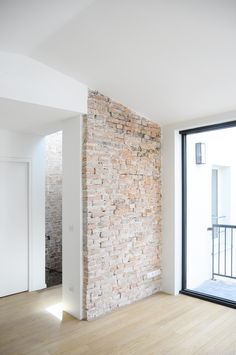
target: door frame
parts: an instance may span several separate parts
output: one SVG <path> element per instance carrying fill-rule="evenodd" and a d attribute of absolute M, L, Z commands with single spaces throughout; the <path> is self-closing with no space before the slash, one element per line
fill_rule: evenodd
<path fill-rule="evenodd" d="M 201 126 L 196 128 L 192 128 L 184 130 L 180 130 L 179 133 L 181 136 L 181 175 L 182 205 L 182 288 L 180 292 L 182 294 L 190 296 L 211 302 L 229 307 L 236 309 L 236 302 L 226 299 L 201 293 L 196 291 L 191 290 L 187 288 L 187 135 L 222 129 L 236 127 L 236 120 L 232 121 L 216 124 Z"/>
<path fill-rule="evenodd" d="M 32 291 L 33 278 L 32 269 L 32 216 L 32 159 L 28 158 L 8 157 L 3 156 L 2 158 L 0 155 L 0 162 L 20 163 L 24 163 L 27 164 L 27 171 L 28 185 L 27 189 L 28 193 L 28 199 L 27 197 L 28 203 L 28 253 L 28 292 Z"/>

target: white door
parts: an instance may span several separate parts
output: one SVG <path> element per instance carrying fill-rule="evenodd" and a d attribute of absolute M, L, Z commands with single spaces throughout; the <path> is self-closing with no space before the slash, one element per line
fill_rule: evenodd
<path fill-rule="evenodd" d="M 0 297 L 28 290 L 28 164 L 23 162 L 0 161 Z"/>

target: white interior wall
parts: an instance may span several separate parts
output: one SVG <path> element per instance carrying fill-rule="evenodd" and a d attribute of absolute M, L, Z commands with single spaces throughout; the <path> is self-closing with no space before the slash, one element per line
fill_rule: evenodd
<path fill-rule="evenodd" d="M 63 130 L 63 306 L 65 311 L 80 319 L 83 317 L 82 302 L 83 263 L 82 256 L 82 185 L 81 177 L 82 147 L 82 117 L 68 119 L 60 123 Z M 45 288 L 45 189 L 45 146 L 44 137 L 35 135 L 4 130 L 0 130 L 0 158 L 26 159 L 31 161 L 31 184 L 32 188 L 31 199 L 31 221 L 32 231 L 30 257 L 31 262 L 30 273 L 30 291 Z"/>
<path fill-rule="evenodd" d="M 82 116 L 71 119 L 65 121 L 63 127 L 63 193 L 62 197 L 63 203 L 63 237 L 62 244 L 63 266 L 63 309 L 78 319 L 83 319 L 83 256 L 82 252 L 83 248 L 82 229 L 83 222 L 82 203 L 82 124 Z"/>
<path fill-rule="evenodd" d="M 30 291 L 45 288 L 45 195 L 44 138 L 30 133 L 17 133 L 12 131 L 35 132 L 42 135 L 50 133 L 59 129 L 63 130 L 63 267 L 63 294 L 64 310 L 78 318 L 82 318 L 82 271 L 82 194 L 81 171 L 82 120 L 80 117 L 70 118 L 78 115 L 87 113 L 87 103 L 88 91 L 87 86 L 31 58 L 13 53 L 6 53 L 0 52 L 0 99 L 0 109 L 2 113 L 6 112 L 6 105 L 8 115 L 1 123 L 1 127 L 9 130 L 0 130 L 0 157 L 7 157 L 21 159 L 29 159 L 32 163 L 31 177 L 32 187 L 31 219 L 32 233 L 32 238 L 30 254 L 31 274 Z M 10 119 L 10 127 L 5 126 Z M 39 126 L 43 120 L 43 127 Z M 19 105 L 21 109 L 19 114 Z M 6 117 L 3 113 L 2 117 Z"/>
<path fill-rule="evenodd" d="M 87 112 L 87 86 L 29 57 L 17 54 L 0 52 L 0 97 L 23 102 L 74 112 L 74 115 Z"/>
<path fill-rule="evenodd" d="M 45 218 L 45 194 L 44 153 L 44 138 L 36 135 L 13 132 L 4 130 L 0 130 L 0 158 L 21 159 L 29 160 L 31 163 L 31 189 L 30 193 L 31 197 L 31 214 L 30 212 L 31 223 L 30 258 L 30 269 L 29 290 L 31 291 L 45 288 Z"/>

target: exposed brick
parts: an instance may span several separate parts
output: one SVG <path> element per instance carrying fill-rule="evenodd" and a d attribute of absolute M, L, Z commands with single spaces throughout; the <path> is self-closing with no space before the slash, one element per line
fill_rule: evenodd
<path fill-rule="evenodd" d="M 62 132 L 56 133 L 46 137 L 46 194 L 45 198 L 46 206 L 46 212 L 45 216 L 46 226 L 46 267 L 61 273 L 62 269 Z M 60 278 L 58 276 L 54 283 L 53 277 L 46 280 L 49 287 L 56 283 L 61 283 L 61 277 L 59 273 Z"/>
<path fill-rule="evenodd" d="M 88 106 L 88 114 L 84 119 L 83 174 L 84 211 L 84 302 L 87 319 L 94 318 L 121 306 L 125 305 L 152 294 L 160 290 L 161 271 L 161 131 L 158 125 L 138 115 L 126 107 L 95 91 L 89 91 Z M 156 269 L 160 271 L 158 277 L 147 279 L 147 273 Z"/>

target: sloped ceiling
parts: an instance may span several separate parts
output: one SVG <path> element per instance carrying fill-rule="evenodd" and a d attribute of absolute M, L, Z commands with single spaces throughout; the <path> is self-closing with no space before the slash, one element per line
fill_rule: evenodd
<path fill-rule="evenodd" d="M 0 50 L 20 53 L 34 58 L 86 84 L 123 103 L 144 115 L 163 124 L 186 120 L 236 110 L 236 0 L 91 0 L 76 1 L 72 0 L 25 0 L 20 1 L 8 0 L 0 0 Z"/>

